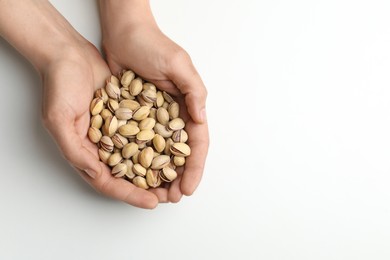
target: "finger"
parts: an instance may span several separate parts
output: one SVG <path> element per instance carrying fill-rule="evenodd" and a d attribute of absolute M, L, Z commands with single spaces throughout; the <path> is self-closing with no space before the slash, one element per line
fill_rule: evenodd
<path fill-rule="evenodd" d="M 209 143 L 209 136 L 208 131 L 207 124 L 197 124 L 190 122 L 188 124 L 188 129 L 190 129 L 188 144 L 191 148 L 191 155 L 186 158 L 186 162 L 184 170 L 183 177 L 181 184 L 181 189 L 182 193 L 188 196 L 192 194 L 200 183 L 203 173 L 205 163 L 207 155 Z"/>
<path fill-rule="evenodd" d="M 182 180 L 182 175 L 180 174 L 171 184 L 168 193 L 168 198 L 170 202 L 174 203 L 178 203 L 181 199 L 183 195 L 180 188 L 181 178 Z"/>
<path fill-rule="evenodd" d="M 190 57 L 184 52 L 180 52 L 175 59 L 173 58 L 171 64 L 168 75 L 169 77 L 178 88 L 185 96 L 185 101 L 190 115 L 193 120 L 197 123 L 204 123 L 206 120 L 206 105 L 207 91 L 205 87 L 201 78 L 197 72 L 191 61 Z"/>
<path fill-rule="evenodd" d="M 165 203 L 169 202 L 168 197 L 168 190 L 164 188 L 152 188 L 154 189 L 149 189 L 150 192 L 154 194 L 158 199 L 160 204 L 161 203 Z"/>
<path fill-rule="evenodd" d="M 98 159 L 94 153 L 86 146 L 87 142 L 78 134 L 77 133 L 74 120 L 69 119 L 73 117 L 69 115 L 68 116 L 65 110 L 62 117 L 57 116 L 48 120 L 45 123 L 49 131 L 52 135 L 56 141 L 60 148 L 64 156 L 71 164 L 79 169 L 86 171 L 90 176 L 92 178 L 96 178 L 101 171 L 101 167 Z"/>
<path fill-rule="evenodd" d="M 120 178 L 116 178 L 111 175 L 107 166 L 103 164 L 102 167 L 103 171 L 99 178 L 93 179 L 87 177 L 83 172 L 84 171 L 79 171 L 84 180 L 85 180 L 97 191 L 105 195 L 114 199 L 123 201 L 133 206 L 141 208 L 150 209 L 155 208 L 158 204 L 158 198 L 152 193 L 140 188 L 135 187 L 134 185 L 129 182 L 125 180 Z"/>

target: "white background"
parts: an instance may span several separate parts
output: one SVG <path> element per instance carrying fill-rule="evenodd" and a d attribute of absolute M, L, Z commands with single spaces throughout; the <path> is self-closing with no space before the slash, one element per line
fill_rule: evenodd
<path fill-rule="evenodd" d="M 153 0 L 152 5 L 158 23 L 164 32 L 184 47 L 191 55 L 209 90 L 208 115 L 211 134 L 211 145 L 203 181 L 196 193 L 178 204 L 161 205 L 152 211 L 138 209 L 100 196 L 84 183 L 64 160 L 40 122 L 41 91 L 39 78 L 30 65 L 4 41 L 0 40 L 1 117 L 0 240 L 0 259 L 214 259 L 327 259 L 390 259 L 390 38 L 390 5 L 388 0 L 326 0 L 207 1 Z M 79 32 L 98 46 L 100 39 L 98 12 L 96 1 L 66 1 L 51 1 Z"/>

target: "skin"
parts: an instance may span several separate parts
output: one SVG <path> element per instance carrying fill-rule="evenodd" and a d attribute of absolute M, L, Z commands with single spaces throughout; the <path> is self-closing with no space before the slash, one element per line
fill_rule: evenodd
<path fill-rule="evenodd" d="M 42 120 L 44 124 L 58 145 L 66 160 L 79 172 L 83 179 L 99 192 L 115 199 L 120 200 L 137 207 L 151 209 L 157 206 L 158 202 L 179 201 L 182 194 L 191 195 L 200 181 L 207 152 L 208 140 L 206 117 L 199 112 L 204 108 L 206 93 L 200 90 L 198 94 L 192 94 L 194 77 L 197 73 L 192 65 L 191 77 L 187 77 L 189 70 L 181 69 L 176 73 L 172 72 L 179 62 L 184 62 L 185 68 L 191 65 L 189 57 L 181 53 L 175 56 L 173 63 L 163 61 L 161 57 L 166 57 L 168 49 L 176 45 L 160 33 L 151 33 L 159 40 L 166 39 L 167 43 L 164 48 L 151 45 L 148 54 L 146 46 L 140 46 L 140 41 L 135 41 L 143 35 L 133 28 L 132 35 L 127 35 L 126 40 L 134 40 L 123 59 L 133 55 L 135 50 L 139 49 L 140 53 L 137 59 L 141 60 L 142 55 L 149 62 L 138 64 L 127 64 L 115 58 L 117 54 L 114 50 L 124 38 L 117 36 L 116 43 L 104 41 L 109 67 L 95 47 L 80 35 L 48 1 L 40 0 L 27 0 L 23 1 L 5 0 L 0 0 L 0 35 L 4 38 L 31 62 L 41 76 L 43 88 Z M 189 142 L 193 149 L 194 154 L 199 153 L 199 155 L 191 156 L 182 176 L 170 186 L 169 190 L 163 188 L 146 191 L 136 187 L 129 182 L 112 176 L 108 167 L 98 160 L 97 147 L 88 140 L 87 133 L 90 121 L 89 106 L 95 90 L 101 87 L 110 74 L 116 72 L 125 67 L 134 68 L 136 72 L 170 92 L 176 94 L 187 106 L 190 116 L 186 117 L 188 121 L 189 135 L 195 135 Z M 137 6 L 142 1 L 132 3 Z M 144 72 L 140 69 L 144 67 L 148 67 Z M 202 134 L 201 139 L 194 138 Z M 202 82 L 199 77 L 196 83 Z M 108 20 L 103 18 L 103 24 Z M 102 18 L 104 9 L 102 4 Z M 154 62 L 158 65 L 151 66 Z"/>

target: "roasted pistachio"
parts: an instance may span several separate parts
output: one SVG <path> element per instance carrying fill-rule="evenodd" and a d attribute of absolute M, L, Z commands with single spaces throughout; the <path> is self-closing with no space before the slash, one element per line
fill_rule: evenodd
<path fill-rule="evenodd" d="M 123 158 L 128 159 L 137 153 L 138 149 L 138 145 L 136 143 L 132 142 L 125 145 L 124 146 L 122 150 L 122 154 Z"/>
<path fill-rule="evenodd" d="M 103 119 L 101 115 L 100 114 L 96 114 L 98 115 L 92 116 L 91 121 L 91 127 L 96 127 L 94 128 L 100 129 L 102 127 L 103 123 Z"/>
<path fill-rule="evenodd" d="M 174 119 L 179 117 L 179 104 L 176 102 L 171 102 L 168 107 L 168 111 L 170 119 Z"/>
<path fill-rule="evenodd" d="M 111 153 L 107 151 L 102 149 L 101 147 L 98 151 L 98 154 L 100 159 L 103 163 L 107 164 L 107 162 L 108 158 L 111 156 Z"/>
<path fill-rule="evenodd" d="M 133 79 L 135 78 L 135 73 L 130 70 L 124 72 L 121 78 L 121 82 L 122 86 L 128 88 L 130 84 Z"/>
<path fill-rule="evenodd" d="M 114 148 L 114 145 L 110 137 L 108 136 L 103 136 L 100 140 L 99 144 L 101 149 L 108 152 L 112 152 Z"/>
<path fill-rule="evenodd" d="M 127 172 L 127 165 L 123 163 L 120 163 L 113 167 L 113 168 L 111 172 L 112 174 L 113 175 L 118 178 L 125 176 L 125 175 Z"/>
<path fill-rule="evenodd" d="M 155 134 L 154 138 L 153 139 L 153 145 L 155 149 L 158 153 L 160 153 L 164 150 L 165 146 L 166 143 L 164 138 L 160 135 L 159 134 Z"/>
<path fill-rule="evenodd" d="M 90 127 L 88 131 L 88 136 L 91 141 L 92 142 L 94 143 L 98 143 L 102 137 L 102 133 L 101 132 L 98 128 L 92 127 Z"/>
<path fill-rule="evenodd" d="M 108 96 L 105 90 L 106 89 L 101 88 L 95 91 L 95 97 L 97 98 L 101 98 L 105 104 L 108 100 Z"/>
<path fill-rule="evenodd" d="M 173 169 L 169 167 L 165 167 L 160 171 L 160 175 L 159 173 L 161 179 L 166 182 L 171 182 L 177 178 L 177 172 Z"/>
<path fill-rule="evenodd" d="M 147 106 L 142 106 L 140 107 L 133 112 L 133 119 L 137 121 L 140 121 L 148 117 L 148 116 L 150 112 L 150 108 Z"/>
<path fill-rule="evenodd" d="M 138 187 L 144 189 L 148 189 L 149 187 L 145 178 L 140 176 L 136 176 L 133 180 L 133 184 Z"/>
<path fill-rule="evenodd" d="M 152 130 L 143 130 L 139 132 L 136 136 L 137 140 L 138 140 L 142 142 L 146 142 L 152 140 L 155 134 L 156 133 Z"/>
<path fill-rule="evenodd" d="M 131 95 L 136 96 L 141 92 L 143 88 L 142 83 L 142 79 L 138 78 L 136 78 L 132 80 L 129 86 L 129 90 Z"/>
<path fill-rule="evenodd" d="M 183 129 L 185 126 L 185 121 L 184 123 L 183 119 L 179 118 L 174 118 L 176 119 L 171 120 L 169 123 L 167 128 L 170 130 L 175 131 Z"/>
<path fill-rule="evenodd" d="M 140 107 L 140 105 L 137 101 L 133 100 L 132 100 L 124 99 L 126 100 L 122 100 L 119 104 L 119 107 L 122 108 L 127 108 L 131 110 L 132 111 L 134 111 Z"/>
<path fill-rule="evenodd" d="M 159 175 L 159 171 L 157 170 L 148 169 L 146 173 L 146 180 L 148 185 L 153 188 L 159 187 L 161 184 L 161 179 Z"/>
<path fill-rule="evenodd" d="M 136 175 L 144 177 L 146 174 L 146 169 L 140 164 L 137 163 L 133 165 L 133 171 Z"/>
<path fill-rule="evenodd" d="M 149 168 L 152 162 L 154 153 L 152 148 L 151 147 L 147 147 L 141 151 L 138 156 L 138 160 L 141 165 L 145 168 Z"/>
<path fill-rule="evenodd" d="M 91 115 L 93 115 L 93 116 L 98 114 L 103 110 L 104 106 L 103 99 L 99 98 L 94 98 L 91 103 L 90 108 Z"/>
<path fill-rule="evenodd" d="M 121 120 L 128 120 L 132 118 L 132 110 L 131 110 L 128 108 L 118 108 L 115 112 L 116 117 Z"/>
<path fill-rule="evenodd" d="M 166 126 L 168 124 L 169 120 L 169 115 L 168 111 L 165 108 L 161 107 L 159 108 L 158 108 L 156 116 L 158 122 L 163 125 Z"/>
<path fill-rule="evenodd" d="M 187 142 L 188 138 L 188 135 L 186 131 L 182 129 L 176 131 L 174 131 L 172 135 L 172 140 L 175 142 L 179 142 L 183 143 Z"/>
<path fill-rule="evenodd" d="M 124 137 L 118 133 L 117 133 L 113 135 L 112 140 L 116 148 L 121 149 L 128 143 L 128 142 L 127 138 Z"/>
<path fill-rule="evenodd" d="M 178 156 L 186 157 L 190 155 L 191 154 L 191 150 L 189 146 L 187 144 L 183 143 L 175 143 L 171 145 L 170 150 L 173 155 Z"/>
<path fill-rule="evenodd" d="M 166 102 L 170 103 L 174 100 L 173 99 L 168 93 L 164 91 L 163 94 L 163 96 Z"/>
<path fill-rule="evenodd" d="M 164 102 L 164 98 L 162 93 L 161 91 L 157 91 L 156 96 L 156 100 L 154 104 L 157 108 L 161 107 Z"/>
<path fill-rule="evenodd" d="M 159 155 L 152 160 L 151 169 L 161 169 L 168 165 L 170 162 L 170 157 L 166 155 Z"/>
<path fill-rule="evenodd" d="M 128 124 L 121 126 L 118 130 L 121 135 L 125 137 L 129 137 L 134 136 L 140 131 L 138 127 L 131 124 Z"/>
<path fill-rule="evenodd" d="M 144 119 L 139 123 L 138 127 L 139 127 L 141 131 L 144 130 L 152 130 L 154 127 L 156 122 L 155 119 L 151 118 L 148 118 L 150 117 Z"/>
<path fill-rule="evenodd" d="M 174 166 L 175 165 L 179 167 L 184 165 L 186 160 L 185 157 L 174 156 L 173 159 Z"/>
<path fill-rule="evenodd" d="M 109 116 L 105 121 L 104 127 L 105 133 L 106 134 L 111 137 L 114 135 L 118 128 L 118 122 L 116 117 L 114 116 Z"/>
<path fill-rule="evenodd" d="M 108 96 L 113 99 L 119 99 L 120 95 L 120 90 L 119 86 L 109 81 L 108 81 L 106 85 L 105 90 Z"/>
<path fill-rule="evenodd" d="M 107 163 L 109 166 L 113 167 L 118 164 L 122 162 L 123 159 L 120 153 L 116 152 L 118 153 L 114 153 L 108 158 Z"/>
<path fill-rule="evenodd" d="M 159 123 L 156 123 L 154 129 L 155 133 L 159 134 L 160 135 L 165 138 L 168 138 L 172 136 L 173 132 L 174 131 L 169 130 L 163 125 Z"/>

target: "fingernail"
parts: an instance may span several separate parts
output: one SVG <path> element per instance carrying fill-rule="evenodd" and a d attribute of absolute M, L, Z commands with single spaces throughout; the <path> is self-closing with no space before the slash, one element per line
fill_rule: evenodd
<path fill-rule="evenodd" d="M 202 108 L 200 112 L 200 118 L 202 122 L 206 122 L 206 109 L 204 108 Z"/>
<path fill-rule="evenodd" d="M 85 169 L 87 170 L 83 170 L 92 178 L 95 179 L 96 177 L 96 172 L 92 170 L 88 169 Z"/>

